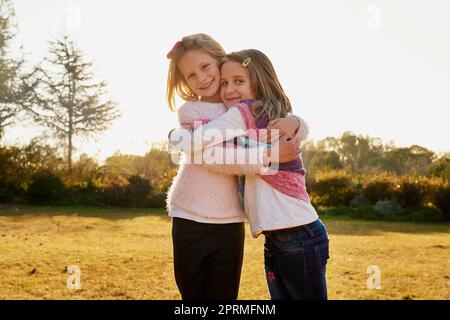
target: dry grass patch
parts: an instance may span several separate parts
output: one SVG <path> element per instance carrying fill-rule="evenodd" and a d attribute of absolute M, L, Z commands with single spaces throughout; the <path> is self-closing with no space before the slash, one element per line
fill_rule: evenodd
<path fill-rule="evenodd" d="M 0 299 L 180 299 L 174 279 L 170 219 L 160 210 L 35 207 L 0 205 Z M 324 218 L 330 237 L 330 259 L 327 272 L 330 299 L 450 299 L 450 226 L 446 224 L 423 224 L 359 221 L 342 218 Z M 244 264 L 239 299 L 269 299 L 265 282 L 263 264 L 263 236 L 255 240 L 250 237 L 247 229 Z M 69 290 L 66 285 L 68 274 L 64 271 L 71 265 L 77 265 L 81 270 L 81 290 Z M 381 271 L 381 289 L 367 289 L 367 268 L 370 264 L 378 266 Z"/>

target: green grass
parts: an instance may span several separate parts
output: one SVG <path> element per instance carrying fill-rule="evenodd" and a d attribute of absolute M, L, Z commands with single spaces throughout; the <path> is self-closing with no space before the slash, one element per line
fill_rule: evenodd
<path fill-rule="evenodd" d="M 117 209 L 58 207 L 43 207 L 0 205 L 0 299 L 180 299 L 174 279 L 170 220 L 162 209 Z M 330 234 L 330 257 L 327 274 L 329 299 L 450 299 L 450 224 L 426 224 L 354 220 L 344 217 L 331 217 L 323 216 L 323 220 Z M 244 262 L 239 299 L 268 299 L 263 266 L 263 236 L 253 240 L 249 235 L 247 226 Z M 81 290 L 72 290 L 66 287 L 68 276 L 64 268 L 76 264 L 81 270 Z M 381 289 L 367 289 L 367 280 L 369 276 L 366 269 L 371 265 L 377 265 L 381 271 Z"/>

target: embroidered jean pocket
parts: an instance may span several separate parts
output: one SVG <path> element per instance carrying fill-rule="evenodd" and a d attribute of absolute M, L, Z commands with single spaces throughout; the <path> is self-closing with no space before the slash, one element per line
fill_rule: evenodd
<path fill-rule="evenodd" d="M 318 266 L 318 269 L 320 273 L 325 273 L 326 271 L 326 267 L 327 261 L 329 258 L 329 241 L 327 241 L 327 242 L 321 245 L 314 248 L 316 254 Z"/>

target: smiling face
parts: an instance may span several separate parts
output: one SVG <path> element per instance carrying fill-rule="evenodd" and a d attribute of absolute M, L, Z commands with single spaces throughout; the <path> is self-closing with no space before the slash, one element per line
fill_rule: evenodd
<path fill-rule="evenodd" d="M 220 71 L 218 62 L 215 58 L 205 51 L 200 49 L 194 49 L 192 50 L 188 50 L 178 62 L 178 67 L 186 82 L 190 88 L 194 93 L 202 98 L 203 101 L 216 102 L 220 101 Z"/>
<path fill-rule="evenodd" d="M 222 64 L 221 71 L 221 87 L 220 94 L 224 104 L 228 109 L 242 100 L 251 99 L 256 99 L 256 95 L 251 85 L 250 76 L 249 71 L 238 62 L 232 61 L 227 61 Z"/>

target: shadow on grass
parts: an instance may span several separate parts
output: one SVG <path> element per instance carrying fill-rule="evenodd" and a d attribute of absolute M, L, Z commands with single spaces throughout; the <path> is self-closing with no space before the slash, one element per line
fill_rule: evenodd
<path fill-rule="evenodd" d="M 55 216 L 59 215 L 89 217 L 97 217 L 111 220 L 132 219 L 137 217 L 150 216 L 165 218 L 167 218 L 167 211 L 163 208 L 120 208 L 116 207 L 112 208 L 92 207 L 76 207 L 54 206 L 36 206 L 12 204 L 0 204 L 0 216 L 11 217 L 21 217 L 33 215 L 38 216 Z"/>
<path fill-rule="evenodd" d="M 346 235 L 363 236 L 372 235 L 374 236 L 389 233 L 426 234 L 439 233 L 450 233 L 450 223 L 446 222 L 436 223 L 430 223 L 387 221 L 354 219 L 346 216 L 321 216 L 320 218 L 324 223 L 329 234 L 334 235 Z"/>
<path fill-rule="evenodd" d="M 429 223 L 407 222 L 375 221 L 355 219 L 345 216 L 328 216 L 322 215 L 320 218 L 324 223 L 330 235 L 346 235 L 353 236 L 382 235 L 388 233 L 428 234 L 437 233 L 450 233 L 450 223 Z M 165 208 L 118 208 L 82 207 L 34 206 L 10 204 L 0 204 L 0 216 L 11 217 L 40 216 L 55 216 L 59 215 L 89 217 L 97 217 L 112 220 L 132 219 L 137 217 L 152 216 L 158 218 L 169 220 Z"/>

